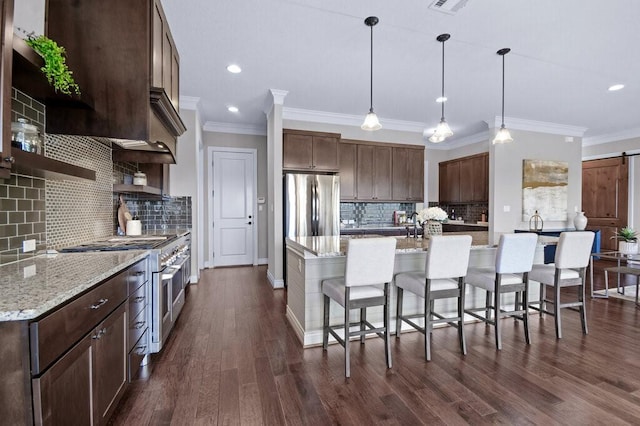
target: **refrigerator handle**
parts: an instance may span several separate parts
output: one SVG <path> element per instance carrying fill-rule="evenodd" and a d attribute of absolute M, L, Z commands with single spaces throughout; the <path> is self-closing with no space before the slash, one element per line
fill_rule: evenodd
<path fill-rule="evenodd" d="M 317 181 L 313 178 L 311 185 L 312 191 L 311 189 L 312 211 L 311 223 L 312 229 L 312 235 L 317 237 L 318 233 L 318 208 L 317 185 Z"/>

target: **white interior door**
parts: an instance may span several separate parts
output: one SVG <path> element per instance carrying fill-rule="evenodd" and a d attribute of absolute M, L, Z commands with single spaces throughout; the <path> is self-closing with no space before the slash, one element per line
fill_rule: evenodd
<path fill-rule="evenodd" d="M 255 180 L 255 153 L 251 152 L 223 151 L 214 151 L 213 156 L 213 245 L 213 266 L 225 266 L 254 264 L 255 236 L 254 230 L 256 223 L 254 210 Z"/>

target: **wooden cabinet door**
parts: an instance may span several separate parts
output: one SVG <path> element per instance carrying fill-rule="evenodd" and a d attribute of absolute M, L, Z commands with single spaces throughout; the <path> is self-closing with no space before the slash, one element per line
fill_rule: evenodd
<path fill-rule="evenodd" d="M 408 170 L 407 172 L 409 188 L 408 196 L 408 200 L 422 202 L 424 201 L 424 149 L 408 149 L 409 154 L 408 159 Z"/>
<path fill-rule="evenodd" d="M 460 161 L 454 161 L 446 164 L 446 173 L 445 171 L 447 185 L 446 186 L 447 190 L 446 199 L 449 202 L 460 202 Z"/>
<path fill-rule="evenodd" d="M 392 196 L 395 201 L 404 201 L 410 199 L 410 191 L 411 179 L 409 175 L 410 171 L 410 149 L 406 148 L 401 148 L 393 147 L 392 168 Z"/>
<path fill-rule="evenodd" d="M 356 173 L 357 145 L 355 144 L 341 142 L 339 145 L 339 165 L 340 187 L 340 200 L 351 201 L 355 200 L 357 196 L 356 187 Z"/>
<path fill-rule="evenodd" d="M 52 425 L 87 425 L 92 424 L 93 415 L 92 410 L 92 397 L 93 393 L 91 373 L 92 363 L 92 340 L 91 335 L 87 335 L 55 363 L 40 377 L 32 380 L 35 424 Z"/>
<path fill-rule="evenodd" d="M 375 179 L 374 168 L 375 150 L 374 146 L 366 145 L 357 145 L 357 164 L 356 171 L 357 193 L 357 199 L 360 201 L 366 201 L 375 200 L 374 179 Z"/>
<path fill-rule="evenodd" d="M 127 303 L 123 303 L 120 307 L 113 312 L 96 328 L 93 340 L 94 351 L 93 368 L 95 416 L 98 424 L 105 424 L 124 392 L 127 381 L 127 371 L 126 364 L 128 351 L 127 342 L 127 322 L 126 307 Z"/>
<path fill-rule="evenodd" d="M 473 188 L 473 195 L 471 201 L 478 202 L 488 202 L 488 191 L 489 185 L 488 178 L 489 180 L 488 169 L 489 165 L 488 158 L 488 154 L 484 154 L 471 158 L 473 174 L 472 184 Z"/>
<path fill-rule="evenodd" d="M 456 201 L 464 202 L 468 202 L 473 200 L 474 194 L 473 192 L 474 188 L 474 176 L 475 172 L 474 167 L 474 163 L 473 159 L 466 159 L 458 162 L 459 166 L 459 199 Z"/>
<path fill-rule="evenodd" d="M 0 0 L 0 51 L 1 55 L 0 60 L 0 123 L 1 127 L 0 136 L 0 179 L 9 178 L 12 163 L 4 160 L 11 157 L 11 96 L 13 48 L 12 49 L 13 37 L 13 0 Z"/>
<path fill-rule="evenodd" d="M 152 24 L 152 49 L 151 72 L 151 86 L 156 87 L 163 87 L 163 52 L 165 28 L 165 18 L 161 7 L 158 1 L 154 1 L 153 5 Z"/>
<path fill-rule="evenodd" d="M 447 168 L 446 163 L 439 163 L 439 171 L 438 178 L 439 176 L 438 184 L 438 188 L 439 192 L 438 197 L 440 205 L 448 202 L 447 197 L 449 192 L 448 188 L 447 175 Z"/>
<path fill-rule="evenodd" d="M 283 134 L 283 169 L 304 170 L 309 170 L 312 168 L 313 150 L 313 136 L 309 135 L 295 134 Z"/>
<path fill-rule="evenodd" d="M 324 171 L 337 172 L 339 169 L 339 151 L 338 149 L 339 139 L 335 137 L 313 136 L 312 149 L 312 169 L 315 171 Z"/>
<path fill-rule="evenodd" d="M 601 250 L 617 250 L 617 240 L 609 238 L 620 228 L 628 226 L 628 162 L 621 158 L 606 159 L 586 161 L 582 163 L 582 207 L 588 220 L 587 229 L 600 229 L 602 237 L 601 242 Z"/>
<path fill-rule="evenodd" d="M 376 146 L 374 149 L 374 199 L 387 201 L 392 200 L 392 148 L 388 147 Z"/>

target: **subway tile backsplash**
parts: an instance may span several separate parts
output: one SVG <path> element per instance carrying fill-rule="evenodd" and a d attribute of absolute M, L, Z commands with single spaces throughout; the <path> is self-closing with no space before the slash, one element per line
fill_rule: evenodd
<path fill-rule="evenodd" d="M 394 219 L 393 215 L 394 211 L 401 210 L 406 211 L 408 215 L 416 209 L 416 203 L 373 203 L 359 202 L 355 203 L 343 202 L 340 205 L 340 219 L 345 225 L 347 222 L 355 227 L 368 226 L 380 226 L 385 227 L 394 225 Z"/>
<path fill-rule="evenodd" d="M 45 156 L 96 171 L 96 181 L 53 180 L 14 174 L 8 179 L 0 181 L 0 265 L 32 256 L 43 249 L 56 249 L 110 236 L 115 233 L 117 225 L 117 199 L 112 186 L 124 171 L 121 167 L 113 164 L 110 147 L 89 137 L 46 134 L 45 139 Z M 125 198 L 130 210 L 139 214 L 147 232 L 191 227 L 191 197 L 176 197 L 148 199 L 126 193 Z M 12 122 L 22 116 L 41 129 L 44 129 L 46 112 L 43 105 L 20 91 L 12 89 Z M 22 253 L 22 242 L 28 239 L 36 239 L 36 252 Z"/>

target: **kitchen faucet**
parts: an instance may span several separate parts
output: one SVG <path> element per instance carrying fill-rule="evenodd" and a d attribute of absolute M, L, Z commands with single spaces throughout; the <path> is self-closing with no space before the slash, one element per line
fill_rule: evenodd
<path fill-rule="evenodd" d="M 409 217 L 410 220 L 413 219 L 413 237 L 416 238 L 418 237 L 417 224 L 417 219 L 418 213 L 414 211 Z M 409 235 L 410 234 L 406 235 L 409 236 Z M 408 227 L 407 230 L 408 232 Z"/>

